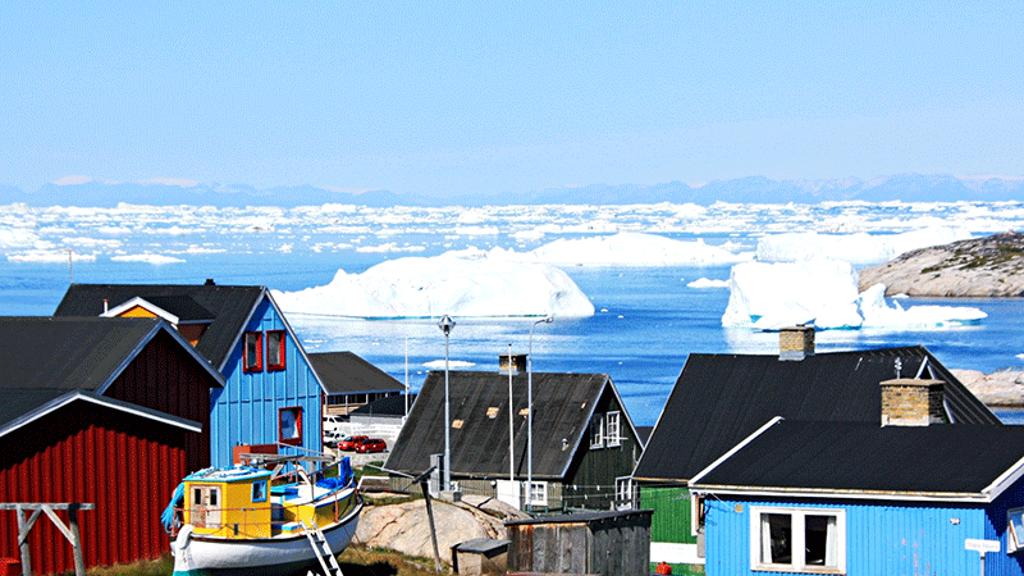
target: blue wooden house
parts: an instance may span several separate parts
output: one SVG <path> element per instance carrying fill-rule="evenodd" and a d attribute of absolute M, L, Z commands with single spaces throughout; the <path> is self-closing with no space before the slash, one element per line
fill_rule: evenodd
<path fill-rule="evenodd" d="M 879 423 L 806 421 L 772 419 L 690 480 L 689 490 L 703 500 L 707 575 L 807 573 L 866 575 L 957 575 L 1018 576 L 1024 573 L 1024 427 L 989 425 L 950 425 L 943 411 L 942 381 L 923 379 L 905 379 L 882 382 L 882 413 Z"/>
<path fill-rule="evenodd" d="M 210 463 L 215 466 L 231 465 L 234 447 L 241 445 L 276 445 L 280 451 L 322 450 L 322 406 L 324 389 L 301 344 L 268 290 L 262 286 L 222 286 L 208 280 L 202 285 L 120 285 L 72 284 L 54 314 L 61 316 L 154 317 L 166 320 L 223 376 L 225 385 L 210 392 Z"/>

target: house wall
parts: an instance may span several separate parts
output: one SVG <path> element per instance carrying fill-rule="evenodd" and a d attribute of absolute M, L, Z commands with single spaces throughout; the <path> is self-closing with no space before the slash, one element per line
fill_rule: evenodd
<path fill-rule="evenodd" d="M 202 423 L 203 433 L 186 432 L 187 470 L 194 471 L 208 466 L 210 462 L 210 400 L 211 388 L 219 388 L 219 384 L 210 374 L 197 364 L 197 360 L 186 351 L 168 334 L 160 331 L 121 373 L 104 393 L 108 396 Z"/>
<path fill-rule="evenodd" d="M 618 411 L 620 415 L 620 427 L 621 445 L 608 447 L 607 438 L 602 448 L 591 448 L 589 428 L 566 476 L 563 507 L 607 510 L 612 507 L 615 497 L 615 478 L 630 476 L 642 452 L 642 446 L 627 422 L 626 411 L 620 405 L 609 385 L 598 402 L 592 419 L 603 418 L 610 411 Z"/>
<path fill-rule="evenodd" d="M 986 534 L 986 516 L 983 508 L 964 505 L 946 505 L 862 501 L 817 501 L 781 500 L 763 501 L 709 498 L 706 505 L 707 575 L 712 576 L 747 574 L 764 576 L 783 573 L 751 570 L 751 505 L 790 508 L 833 508 L 846 510 L 846 575 L 916 575 L 972 576 L 979 573 L 979 558 L 976 552 L 964 550 L 964 541 L 968 538 L 984 538 Z M 1019 572 L 998 572 L 998 574 L 1019 574 Z"/>
<path fill-rule="evenodd" d="M 242 365 L 242 339 L 237 342 L 222 370 L 226 384 L 224 388 L 214 390 L 211 396 L 211 463 L 215 466 L 231 465 L 232 447 L 239 444 L 272 444 L 278 441 L 278 426 L 279 408 L 302 406 L 303 412 L 302 449 L 322 451 L 321 386 L 301 351 L 299 343 L 287 332 L 286 339 L 286 370 L 270 372 L 265 370 L 245 374 Z M 286 330 L 283 320 L 271 304 L 268 298 L 264 297 L 246 324 L 245 331 Z M 282 453 L 301 453 L 295 448 L 284 448 Z M 266 337 L 264 336 L 264 360 L 266 357 Z"/>
<path fill-rule="evenodd" d="M 1024 551 L 1011 554 L 1007 554 L 1008 547 L 1007 530 L 1008 524 L 1007 513 L 1009 509 L 1024 506 L 1024 481 L 1019 481 L 985 509 L 985 539 L 1001 541 L 1001 552 L 986 555 L 986 575 L 1008 575 L 1017 576 L 1024 575 Z"/>
<path fill-rule="evenodd" d="M 186 474 L 185 430 L 83 401 L 76 401 L 0 438 L 0 502 L 87 502 L 96 504 L 96 510 L 78 512 L 86 566 L 132 562 L 140 559 L 157 557 L 167 552 L 170 543 L 159 522 L 159 517 L 179 480 Z M 74 571 L 72 547 L 47 518 L 40 517 L 29 536 L 33 574 L 45 574 Z M 17 542 L 17 523 L 14 511 L 2 511 L 0 515 L 0 557 L 20 558 Z M 66 521 L 66 512 L 57 512 Z"/>

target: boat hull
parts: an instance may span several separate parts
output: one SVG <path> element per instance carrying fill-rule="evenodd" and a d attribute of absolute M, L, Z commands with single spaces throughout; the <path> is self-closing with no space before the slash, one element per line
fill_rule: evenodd
<path fill-rule="evenodd" d="M 186 525 L 172 545 L 175 560 L 173 576 L 213 576 L 256 575 L 278 576 L 295 573 L 304 573 L 306 569 L 313 568 L 320 573 L 319 563 L 314 554 L 310 542 L 304 534 L 298 534 L 292 537 L 242 540 L 196 537 Z M 322 530 L 334 554 L 339 554 L 348 546 L 355 533 L 362 506 L 360 501 L 354 510 L 337 524 Z"/>

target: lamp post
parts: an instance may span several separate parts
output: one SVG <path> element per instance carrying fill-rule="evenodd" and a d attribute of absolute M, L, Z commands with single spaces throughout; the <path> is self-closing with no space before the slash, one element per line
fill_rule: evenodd
<path fill-rule="evenodd" d="M 532 323 L 530 328 L 527 361 L 528 396 L 527 411 L 527 449 L 528 453 L 527 458 L 527 510 L 532 512 L 532 421 L 533 417 L 532 396 L 532 346 L 534 330 L 537 325 L 542 323 L 549 324 L 553 322 L 554 318 L 551 314 L 545 317 Z"/>
<path fill-rule="evenodd" d="M 444 414 L 444 450 L 443 491 L 447 492 L 451 490 L 450 461 L 450 430 L 451 424 L 450 419 L 449 396 L 449 340 L 450 332 L 455 327 L 455 322 L 449 315 L 443 315 L 438 324 L 444 335 L 445 341 L 445 357 L 444 390 L 445 407 Z"/>

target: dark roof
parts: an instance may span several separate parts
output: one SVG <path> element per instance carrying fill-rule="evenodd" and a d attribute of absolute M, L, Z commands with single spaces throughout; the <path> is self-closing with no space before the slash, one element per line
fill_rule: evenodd
<path fill-rule="evenodd" d="M 636 428 L 641 444 L 646 445 L 654 428 L 653 426 L 637 426 Z"/>
<path fill-rule="evenodd" d="M 166 296 L 150 296 L 145 298 L 145 300 L 178 317 L 181 322 L 192 322 L 211 321 L 216 317 L 213 313 L 195 301 L 191 296 L 185 295 L 170 295 Z"/>
<path fill-rule="evenodd" d="M 364 405 L 350 412 L 350 415 L 373 416 L 404 416 L 406 399 L 404 394 L 401 394 L 379 399 Z M 416 394 L 410 394 L 408 401 L 411 410 L 417 396 Z"/>
<path fill-rule="evenodd" d="M 16 427 L 68 402 L 87 401 L 110 408 L 128 411 L 142 417 L 161 421 L 168 424 L 196 431 L 201 430 L 201 423 L 139 405 L 80 389 L 64 390 L 50 388 L 28 389 L 23 387 L 3 390 L 5 402 L 0 404 L 0 435 L 6 434 Z"/>
<path fill-rule="evenodd" d="M 476 538 L 456 544 L 452 548 L 455 550 L 462 552 L 486 554 L 507 549 L 511 540 L 503 539 Z"/>
<path fill-rule="evenodd" d="M 330 352 L 310 353 L 308 356 L 315 370 L 323 383 L 328 394 L 342 394 L 376 392 L 386 392 L 404 390 L 403 384 L 385 372 L 354 353 L 346 351 L 340 352 Z"/>
<path fill-rule="evenodd" d="M 452 474 L 482 477 L 508 474 L 508 375 L 496 372 L 452 371 L 449 377 L 451 421 L 462 420 L 461 427 L 451 429 Z M 590 416 L 606 384 L 611 384 L 610 378 L 603 374 L 536 373 L 532 374 L 534 400 L 533 437 L 534 441 L 533 472 L 536 477 L 562 478 L 588 425 Z M 418 473 L 429 468 L 429 455 L 444 452 L 444 372 L 430 372 L 389 457 L 386 467 L 393 470 Z M 526 417 L 518 415 L 527 405 L 527 376 L 521 373 L 513 377 L 516 469 L 517 474 L 526 475 Z M 498 409 L 493 418 L 488 416 L 488 408 Z M 563 438 L 568 444 L 563 450 Z"/>
<path fill-rule="evenodd" d="M 772 426 L 697 480 L 696 485 L 795 489 L 978 494 L 1019 461 L 1024 454 L 1024 427 L 977 425 L 884 426 L 864 423 L 810 422 L 783 420 Z"/>
<path fill-rule="evenodd" d="M 634 473 L 639 479 L 685 481 L 696 474 L 776 415 L 799 420 L 880 423 L 881 405 L 880 382 L 896 377 L 895 360 L 901 359 L 903 376 L 914 376 L 926 360 L 925 373 L 946 382 L 944 390 L 948 408 L 955 422 L 999 425 L 1000 421 L 922 346 L 846 352 L 822 353 L 797 361 L 781 361 L 773 355 L 690 354 Z"/>
<path fill-rule="evenodd" d="M 213 319 L 196 346 L 196 350 L 205 357 L 216 367 L 220 369 L 264 290 L 263 286 L 228 286 L 212 284 L 197 285 L 115 284 L 71 284 L 55 312 L 55 316 L 98 316 L 103 313 L 103 300 L 107 299 L 111 309 L 138 296 L 160 306 L 160 300 L 172 307 L 176 306 L 187 315 L 202 315 L 200 308 L 211 314 Z M 192 300 L 196 305 L 186 304 L 185 298 Z"/>
<path fill-rule="evenodd" d="M 0 390 L 17 388 L 66 390 L 77 389 L 95 390 L 103 386 L 163 322 L 154 319 L 22 317 L 0 317 L 0 365 Z"/>
<path fill-rule="evenodd" d="M 622 510 L 620 511 L 584 511 L 567 514 L 540 516 L 530 518 L 509 520 L 504 523 L 506 526 L 572 523 L 585 523 L 590 524 L 602 522 L 626 519 L 635 517 L 652 516 L 653 510 Z"/>

